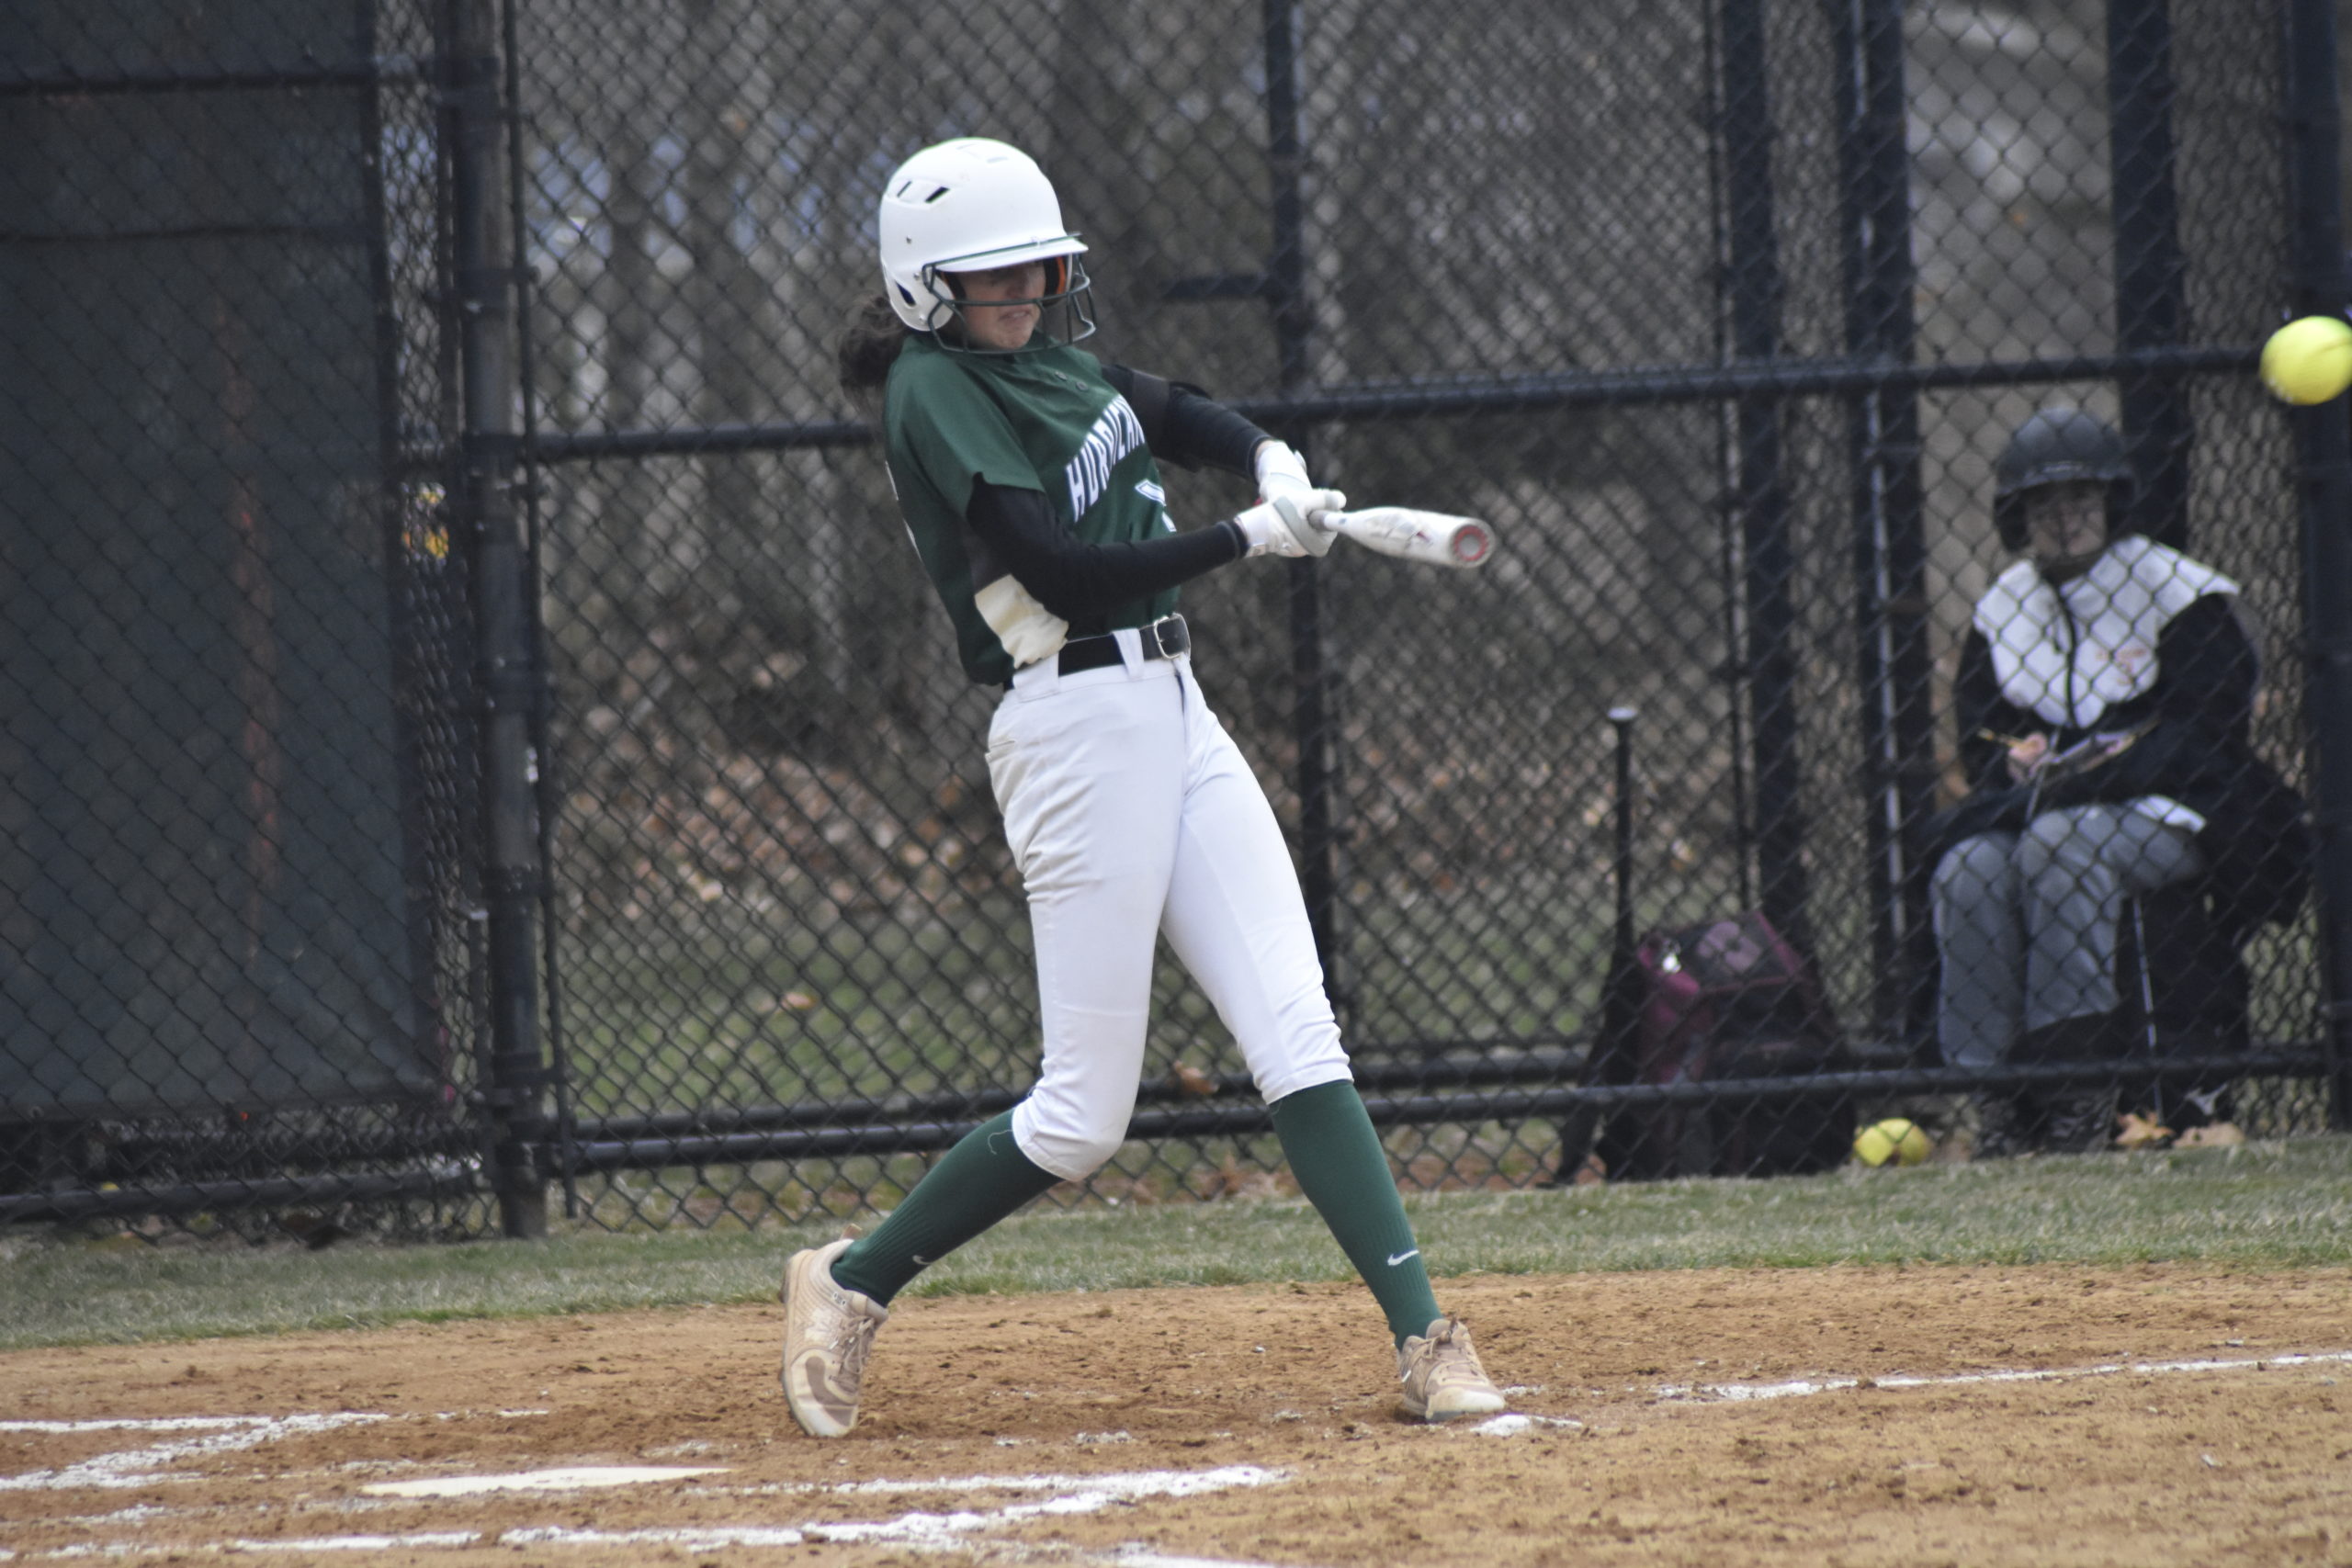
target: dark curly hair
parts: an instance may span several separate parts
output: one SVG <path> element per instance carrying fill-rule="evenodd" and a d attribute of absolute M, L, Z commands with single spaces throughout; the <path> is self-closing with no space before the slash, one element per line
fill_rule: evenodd
<path fill-rule="evenodd" d="M 911 330 L 899 320 L 882 293 L 876 292 L 859 303 L 835 343 L 836 370 L 841 386 L 857 405 L 870 413 L 877 408 L 890 369 Z"/>

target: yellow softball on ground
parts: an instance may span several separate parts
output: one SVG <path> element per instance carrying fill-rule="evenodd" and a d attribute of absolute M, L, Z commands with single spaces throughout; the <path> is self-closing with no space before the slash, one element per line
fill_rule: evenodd
<path fill-rule="evenodd" d="M 2352 382 L 2352 326 L 2337 316 L 2309 316 L 2289 322 L 2272 334 L 2264 347 L 2260 363 L 2261 377 L 2271 392 L 2286 402 L 2301 405 L 2319 404 L 2340 395 Z"/>
<path fill-rule="evenodd" d="M 1931 1151 L 1931 1142 L 1924 1131 L 1907 1119 L 1887 1119 L 1863 1128 L 1856 1135 L 1853 1145 L 1855 1157 L 1874 1168 L 1891 1163 L 1902 1166 L 1914 1166 L 1926 1160 Z"/>

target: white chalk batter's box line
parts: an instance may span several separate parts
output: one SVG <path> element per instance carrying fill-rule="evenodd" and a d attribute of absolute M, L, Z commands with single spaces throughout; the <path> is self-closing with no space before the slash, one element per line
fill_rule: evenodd
<path fill-rule="evenodd" d="M 382 1413 L 342 1413 L 267 1416 L 174 1417 L 147 1420 L 39 1421 L 0 1421 L 0 1432 L 23 1431 L 63 1434 L 114 1430 L 156 1433 L 199 1432 L 206 1435 L 100 1454 L 58 1470 L 40 1470 L 0 1478 L 0 1491 L 124 1489 L 202 1480 L 200 1475 L 165 1473 L 162 1467 L 187 1458 L 242 1451 L 285 1438 L 395 1419 Z"/>
<path fill-rule="evenodd" d="M 158 1555 L 192 1550 L 244 1553 L 417 1551 L 429 1549 L 652 1546 L 692 1551 L 825 1544 L 863 1544 L 926 1550 L 967 1550 L 981 1533 L 1035 1519 L 1089 1514 L 1156 1497 L 1182 1497 L 1283 1483 L 1289 1472 L 1256 1466 L 1230 1466 L 1198 1472 L 1153 1471 L 1089 1475 L 976 1475 L 925 1482 L 849 1483 L 824 1488 L 832 1492 L 907 1491 L 1051 1493 L 1040 1500 L 1009 1504 L 989 1511 L 910 1512 L 889 1519 L 768 1526 L 701 1526 L 607 1531 L 554 1526 L 522 1527 L 490 1532 L 459 1529 L 153 1545 L 136 1542 L 91 1542 L 24 1556 L 25 1560 Z M 1252 1564 L 1175 1557 L 1131 1550 L 1081 1560 L 1129 1568 L 1259 1568 Z M 76 1423 L 0 1424 L 0 1428 L 31 1424 L 43 1430 L 75 1429 Z M 646 1472 L 646 1478 L 709 1472 L 690 1470 Z M 15 1561 L 20 1555 L 0 1548 L 0 1561 Z M 156 1509 L 143 1517 L 153 1520 L 172 1511 Z M 236 1422 L 250 1434 L 254 1417 Z"/>

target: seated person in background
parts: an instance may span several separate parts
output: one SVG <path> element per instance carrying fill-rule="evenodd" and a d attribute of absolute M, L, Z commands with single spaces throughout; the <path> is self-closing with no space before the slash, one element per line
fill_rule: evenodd
<path fill-rule="evenodd" d="M 2128 1050 L 2116 977 L 2119 921 L 2128 897 L 2206 876 L 2217 901 L 2260 902 L 2249 881 L 2270 875 L 2277 858 L 2261 840 L 2300 805 L 2250 750 L 2247 733 L 2260 660 L 2234 609 L 2238 584 L 2199 561 L 2130 531 L 2131 468 L 2115 431 L 2081 410 L 2052 407 L 2020 425 L 1997 463 L 1995 520 L 2003 543 L 2021 556 L 1976 604 L 1954 687 L 1961 754 L 1973 794 L 1947 815 L 1931 893 L 1941 976 L 1937 1024 L 1944 1061 L 1959 1066 L 2115 1059 Z M 2117 1090 L 2112 1085 L 1988 1094 L 1980 1100 L 1979 1155 L 2104 1147 L 2113 1129 Z"/>

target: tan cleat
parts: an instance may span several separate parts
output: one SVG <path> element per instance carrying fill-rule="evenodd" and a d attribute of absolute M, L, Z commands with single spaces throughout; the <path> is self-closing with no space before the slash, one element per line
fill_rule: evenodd
<path fill-rule="evenodd" d="M 846 1237 L 826 1246 L 797 1252 L 787 1262 L 780 1295 L 787 1313 L 780 1379 L 794 1417 L 810 1436 L 839 1438 L 852 1430 L 857 1416 L 862 1376 L 876 1331 L 888 1319 L 888 1311 L 864 1294 L 840 1286 L 831 1276 L 831 1264 L 852 1242 Z"/>
<path fill-rule="evenodd" d="M 1493 1414 L 1506 1409 L 1506 1399 L 1486 1375 L 1472 1344 L 1467 1326 L 1449 1315 L 1432 1321 L 1426 1336 L 1408 1337 L 1398 1352 L 1401 1387 L 1400 1412 L 1409 1419 L 1438 1423 L 1462 1416 Z"/>

